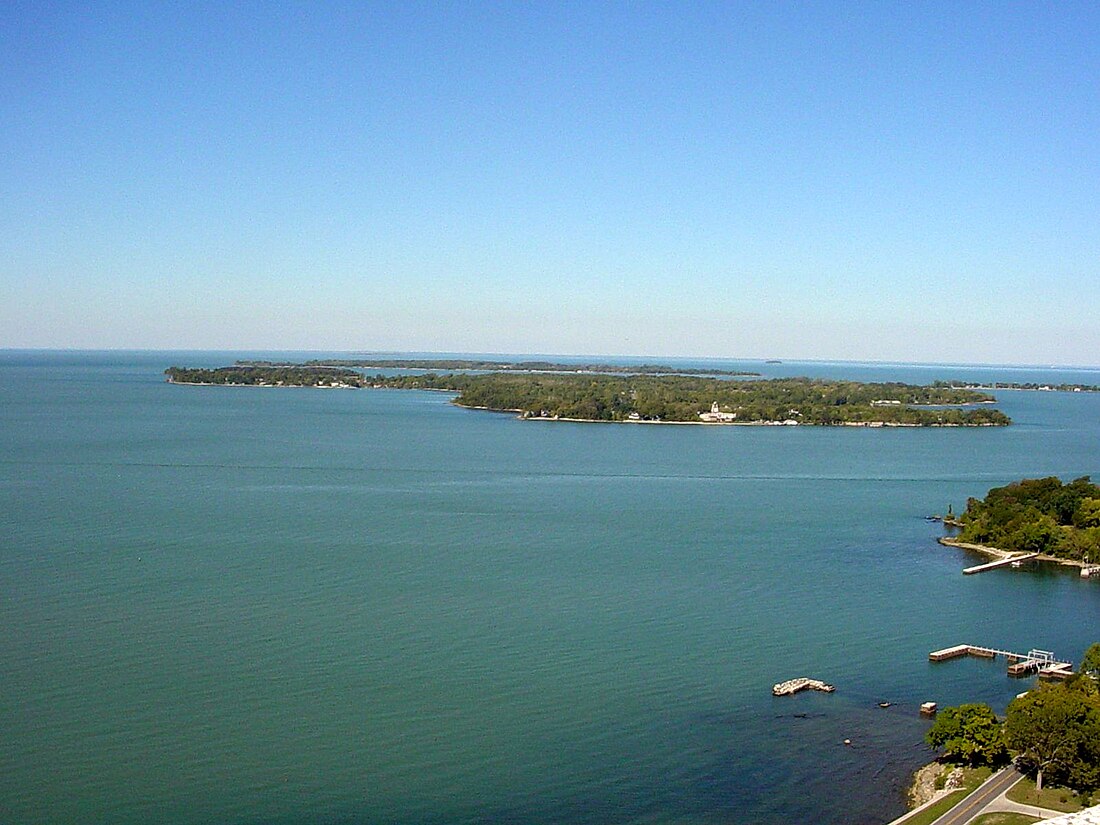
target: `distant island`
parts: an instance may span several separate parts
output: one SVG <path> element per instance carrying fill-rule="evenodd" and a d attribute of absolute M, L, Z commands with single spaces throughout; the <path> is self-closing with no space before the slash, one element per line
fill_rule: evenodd
<path fill-rule="evenodd" d="M 661 364 L 622 365 L 602 363 L 575 364 L 541 361 L 520 361 L 516 362 L 472 359 L 338 359 L 334 360 L 311 360 L 299 364 L 264 361 L 236 361 L 237 366 L 272 367 L 312 367 L 421 370 L 436 371 L 491 371 L 537 373 L 578 373 L 656 375 L 760 376 L 759 372 L 736 371 L 717 369 L 678 368 Z"/>
<path fill-rule="evenodd" d="M 948 388 L 984 390 L 1016 390 L 1039 391 L 1082 392 L 1100 392 L 1100 386 L 1096 385 L 1067 383 L 1052 384 L 1001 382 L 982 383 L 978 382 L 952 381 L 935 381 L 933 386 Z"/>
<path fill-rule="evenodd" d="M 961 528 L 957 536 L 943 541 L 948 544 L 969 545 L 995 553 L 999 551 L 1036 552 L 1052 558 L 1082 563 L 1087 559 L 1094 564 L 1100 563 L 1100 488 L 1085 476 L 1064 485 L 1058 477 L 1023 480 L 990 490 L 984 499 L 969 498 L 966 510 L 951 523 Z"/>
<path fill-rule="evenodd" d="M 350 368 L 327 363 L 323 366 L 299 365 L 240 365 L 215 369 L 170 368 L 165 372 L 170 383 L 199 384 L 437 390 L 455 393 L 454 404 L 465 407 L 516 413 L 527 419 L 606 422 L 893 427 L 968 427 L 1008 425 L 1011 419 L 998 410 L 987 407 L 995 398 L 972 390 L 893 383 L 867 383 L 799 378 L 741 381 L 679 374 L 631 375 L 498 372 L 365 376 Z"/>
<path fill-rule="evenodd" d="M 242 386 L 314 387 L 357 388 L 364 386 L 362 373 L 346 368 L 293 365 L 239 366 L 213 368 L 197 368 L 171 367 L 164 372 L 169 382 L 180 384 Z"/>

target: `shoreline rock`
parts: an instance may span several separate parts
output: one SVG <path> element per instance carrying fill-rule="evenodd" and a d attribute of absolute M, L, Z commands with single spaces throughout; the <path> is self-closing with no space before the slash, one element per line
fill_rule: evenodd
<path fill-rule="evenodd" d="M 906 792 L 906 798 L 910 811 L 945 795 L 963 786 L 963 772 L 961 768 L 935 761 L 915 771 L 910 784 Z M 943 776 L 942 786 L 937 789 L 936 785 Z"/>
<path fill-rule="evenodd" d="M 933 762 L 920 768 L 913 773 L 912 779 L 906 793 L 906 800 L 910 811 L 932 800 L 939 791 L 935 788 L 936 779 L 946 767 L 938 762 Z"/>

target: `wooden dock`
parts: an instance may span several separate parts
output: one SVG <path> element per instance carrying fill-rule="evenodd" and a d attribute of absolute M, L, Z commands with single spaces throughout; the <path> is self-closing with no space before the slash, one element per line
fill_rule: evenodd
<path fill-rule="evenodd" d="M 1007 674 L 1013 677 L 1021 677 L 1038 673 L 1041 677 L 1063 679 L 1073 674 L 1072 663 L 1056 658 L 1053 652 L 1034 649 L 1025 654 L 1005 650 L 972 645 L 962 644 L 929 653 L 929 661 L 938 662 L 966 656 L 991 659 L 1002 655 L 1008 663 Z"/>
<path fill-rule="evenodd" d="M 962 656 L 969 655 L 972 646 L 963 644 L 929 653 L 929 660 L 935 662 L 943 661 Z"/>
<path fill-rule="evenodd" d="M 979 573 L 994 569 L 1018 564 L 1037 557 L 1039 553 L 1033 552 L 1014 555 L 983 564 L 970 567 L 964 569 L 962 574 L 969 575 Z"/>
<path fill-rule="evenodd" d="M 1038 660 L 1032 660 L 1028 659 L 1026 660 L 1018 661 L 1009 665 L 1007 670 L 1007 674 L 1012 677 L 1021 677 L 1030 675 L 1038 671 L 1042 666 Z"/>
<path fill-rule="evenodd" d="M 1039 678 L 1063 680 L 1067 679 L 1075 674 L 1071 665 L 1067 663 L 1058 663 L 1060 664 L 1050 666 L 1040 669 L 1039 674 Z"/>

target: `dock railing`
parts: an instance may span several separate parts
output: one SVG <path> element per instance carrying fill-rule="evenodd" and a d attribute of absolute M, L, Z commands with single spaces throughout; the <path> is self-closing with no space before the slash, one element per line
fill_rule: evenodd
<path fill-rule="evenodd" d="M 990 659 L 1002 655 L 1009 663 L 1008 674 L 1014 676 L 1026 675 L 1034 671 L 1054 673 L 1056 670 L 1060 675 L 1072 667 L 1072 662 L 1058 659 L 1053 652 L 1032 648 L 1027 654 L 1023 654 L 1007 650 L 973 645 L 963 644 L 931 652 L 929 656 L 930 661 L 938 662 L 966 656 L 971 656 Z"/>

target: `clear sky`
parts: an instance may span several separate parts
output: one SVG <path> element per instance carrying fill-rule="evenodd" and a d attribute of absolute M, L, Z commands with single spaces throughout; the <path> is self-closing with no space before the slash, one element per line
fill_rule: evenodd
<path fill-rule="evenodd" d="M 652 2 L 259 3 L 52 3 L 7 1 L 0 13 L 0 347 L 342 349 L 1100 364 L 1100 4 L 1067 2 L 681 3 Z"/>

